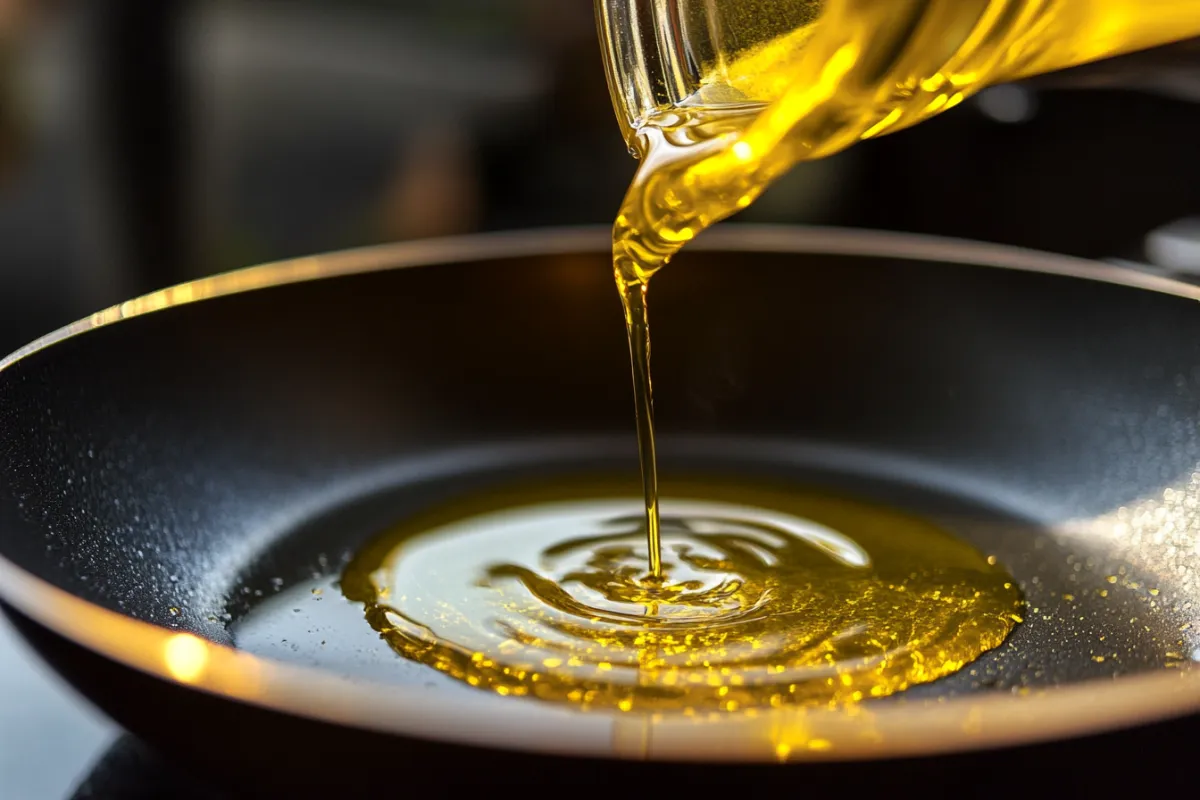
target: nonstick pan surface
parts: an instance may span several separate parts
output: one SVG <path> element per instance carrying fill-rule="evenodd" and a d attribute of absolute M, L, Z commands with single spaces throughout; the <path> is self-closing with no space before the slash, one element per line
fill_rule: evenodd
<path fill-rule="evenodd" d="M 398 245 L 279 263 L 187 284 L 112 308 L 31 345 L 0 364 L 0 597 L 19 628 L 67 679 L 133 733 L 222 784 L 292 792 L 393 790 L 410 774 L 439 784 L 697 779 L 848 788 L 928 779 L 932 755 L 944 789 L 1005 783 L 1011 769 L 1053 770 L 1077 790 L 1098 777 L 1095 765 L 1137 751 L 1139 768 L 1182 777 L 1175 746 L 1199 734 L 1200 678 L 1191 663 L 1200 657 L 1200 429 L 1200 291 L 1182 284 L 1071 259 L 975 244 L 878 233 L 732 226 L 707 235 L 657 280 L 651 295 L 662 469 L 710 467 L 855 494 L 922 513 L 999 558 L 1022 584 L 1030 612 L 1007 644 L 953 677 L 847 713 L 815 710 L 731 716 L 716 724 L 573 711 L 457 686 L 395 657 L 335 590 L 340 568 L 358 545 L 402 517 L 497 481 L 603 467 L 636 473 L 627 355 L 603 231 L 550 231 Z M 787 767 L 776 763 L 780 736 L 794 743 Z M 323 585 L 325 604 L 307 602 Z"/>

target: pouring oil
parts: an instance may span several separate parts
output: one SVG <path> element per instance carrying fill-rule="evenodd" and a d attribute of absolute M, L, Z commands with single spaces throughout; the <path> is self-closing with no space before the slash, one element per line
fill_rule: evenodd
<path fill-rule="evenodd" d="M 483 690 L 587 707 L 632 711 L 728 712 L 802 704 L 835 705 L 880 697 L 948 675 L 1001 644 L 1021 619 L 1022 597 L 1012 578 L 970 546 L 920 519 L 867 503 L 722 479 L 663 484 L 661 497 L 656 471 L 647 290 L 650 278 L 703 229 L 747 206 L 791 165 L 905 127 L 953 107 L 982 87 L 1200 34 L 1200 4 L 1187 0 L 659 0 L 597 0 L 612 92 L 627 140 L 641 162 L 613 226 L 613 263 L 629 335 L 642 476 L 640 499 L 618 481 L 599 479 L 532 486 L 471 500 L 404 523 L 361 551 L 343 574 L 343 593 L 364 606 L 367 619 L 397 653 Z"/>
<path fill-rule="evenodd" d="M 906 127 L 953 107 L 985 86 L 1048 72 L 1200 35 L 1200 4 L 1192 0 L 688 0 L 596 0 L 598 22 L 614 104 L 629 145 L 641 162 L 612 227 L 614 272 L 625 312 L 630 347 L 652 574 L 658 575 L 658 534 L 647 292 L 648 279 L 701 230 L 751 204 L 772 182 L 799 161 L 827 156 L 856 142 Z"/>
<path fill-rule="evenodd" d="M 1020 620 L 1022 598 L 1011 577 L 973 548 L 929 523 L 886 507 L 791 488 L 773 488 L 722 478 L 664 482 L 661 525 L 661 578 L 649 574 L 640 498 L 629 481 L 603 476 L 529 484 L 461 500 L 394 528 L 360 551 L 341 577 L 342 592 L 365 607 L 366 619 L 396 652 L 479 689 L 591 709 L 709 714 L 814 704 L 834 706 L 887 695 L 948 675 L 1001 643 Z"/>

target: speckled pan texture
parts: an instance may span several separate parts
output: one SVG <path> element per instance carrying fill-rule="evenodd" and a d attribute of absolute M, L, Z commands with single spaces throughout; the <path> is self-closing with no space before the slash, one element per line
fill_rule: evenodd
<path fill-rule="evenodd" d="M 729 719 L 725 730 L 661 720 L 580 714 L 450 686 L 397 659 L 337 594 L 334 581 L 354 548 L 389 524 L 469 488 L 525 474 L 636 467 L 627 349 L 602 231 L 563 231 L 394 246 L 282 263 L 186 285 L 103 312 L 10 358 L 0 371 L 0 595 L 31 629 L 75 643 L 110 664 L 211 701 L 235 699 L 285 718 L 299 717 L 382 736 L 593 756 L 754 761 L 774 760 L 785 719 Z M 1027 599 L 1026 616 L 1006 644 L 952 677 L 847 714 L 809 714 L 793 751 L 798 759 L 867 758 L 1031 742 L 1175 716 L 1200 708 L 1200 685 L 1191 666 L 1200 656 L 1200 293 L 1183 285 L 1099 265 L 987 246 L 869 233 L 744 227 L 712 232 L 656 279 L 653 294 L 655 381 L 663 470 L 729 470 L 844 492 L 920 513 L 976 545 L 1012 571 Z M 127 724 L 154 727 L 110 696 L 100 704 Z M 186 671 L 171 661 L 186 651 L 195 657 Z M 834 743 L 804 755 L 803 740 Z"/>

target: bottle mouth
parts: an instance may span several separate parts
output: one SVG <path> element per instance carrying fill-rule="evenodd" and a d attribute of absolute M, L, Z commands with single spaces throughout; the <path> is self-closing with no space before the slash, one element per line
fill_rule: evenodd
<path fill-rule="evenodd" d="M 632 154 L 637 155 L 637 130 L 653 117 L 667 110 L 695 106 L 716 107 L 752 105 L 770 101 L 771 97 L 748 96 L 725 80 L 728 62 L 786 34 L 806 29 L 817 19 L 823 4 L 814 0 L 778 0 L 771 4 L 770 14 L 762 13 L 755 4 L 728 3 L 717 0 L 595 0 L 596 21 L 608 85 L 618 123 Z"/>
<path fill-rule="evenodd" d="M 661 82 L 661 66 L 655 32 L 656 8 L 666 5 L 662 0 L 595 0 L 596 21 L 603 59 L 606 78 L 617 121 L 631 154 L 637 156 L 637 129 L 647 116 L 656 110 L 671 103 L 671 99 L 655 88 L 666 85 Z"/>
<path fill-rule="evenodd" d="M 718 3 L 713 0 L 595 0 L 596 16 L 608 84 L 616 116 L 627 144 L 635 151 L 637 131 L 649 118 L 667 109 L 692 103 L 704 87 L 705 76 L 713 71 L 722 56 L 720 44 L 722 28 Z"/>

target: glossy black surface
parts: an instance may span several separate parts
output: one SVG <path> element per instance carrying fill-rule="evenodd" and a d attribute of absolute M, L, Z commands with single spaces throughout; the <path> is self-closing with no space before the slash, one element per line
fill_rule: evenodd
<path fill-rule="evenodd" d="M 206 618 L 223 612 L 230 578 L 280 535 L 362 492 L 363 477 L 454 450 L 504 443 L 615 436 L 633 453 L 627 357 L 619 308 L 603 254 L 522 258 L 352 275 L 235 295 L 136 318 L 63 341 L 16 363 L 0 376 L 0 518 L 4 555 L 24 569 L 106 608 L 224 640 L 223 629 Z M 988 487 L 999 504 L 1016 497 L 1023 512 L 1044 523 L 1109 511 L 1190 474 L 1200 457 L 1200 433 L 1191 422 L 1200 398 L 1200 321 L 1194 301 L 1087 281 L 1006 270 L 837 256 L 693 252 L 684 256 L 653 288 L 656 396 L 663 435 L 828 444 L 921 461 Z"/>
<path fill-rule="evenodd" d="M 111 610 L 230 644 L 229 619 L 246 612 L 240 597 L 257 576 L 297 581 L 325 552 L 337 556 L 417 501 L 434 502 L 435 477 L 479 472 L 464 455 L 499 447 L 548 452 L 582 440 L 611 442 L 606 457 L 635 469 L 626 344 L 601 238 L 587 254 L 525 257 L 346 276 L 236 295 L 139 317 L 64 341 L 19 361 L 0 376 L 0 553 L 30 573 Z M 1066 520 L 1102 514 L 1187 479 L 1200 458 L 1200 435 L 1192 421 L 1200 401 L 1200 315 L 1193 301 L 1100 283 L 1009 270 L 846 256 L 697 251 L 686 254 L 656 283 L 652 294 L 659 421 L 666 469 L 702 452 L 730 463 L 777 463 L 851 485 L 873 474 L 880 495 L 921 486 L 1015 522 L 963 534 L 1016 554 Z M 471 775 L 438 770 L 438 781 L 502 775 L 577 782 L 651 767 L 543 758 L 388 737 L 243 706 L 131 672 L 18 617 L 19 626 L 54 666 L 113 717 L 172 759 L 197 766 L 227 786 L 312 787 L 317 778 L 296 766 L 317 764 L 363 792 L 394 784 L 396 770 L 471 763 Z M 712 768 L 717 775 L 765 780 L 894 781 L 921 762 L 897 762 L 889 767 Z M 1098 675 L 1087 650 L 1056 627 L 1027 625 L 1020 647 L 1055 654 L 1053 682 Z M 946 760 L 947 776 L 999 762 L 1037 767 L 1061 758 L 1083 769 L 1102 752 L 1076 743 Z M 1052 546 L 1016 573 L 1069 579 L 1070 566 Z M 1115 557 L 1111 540 L 1074 545 L 1099 563 Z M 1144 734 L 1159 747 L 1195 722 L 1180 722 Z M 1165 592 L 1184 590 L 1166 573 L 1154 576 Z M 1154 667 L 1131 657 L 1128 670 Z"/>

